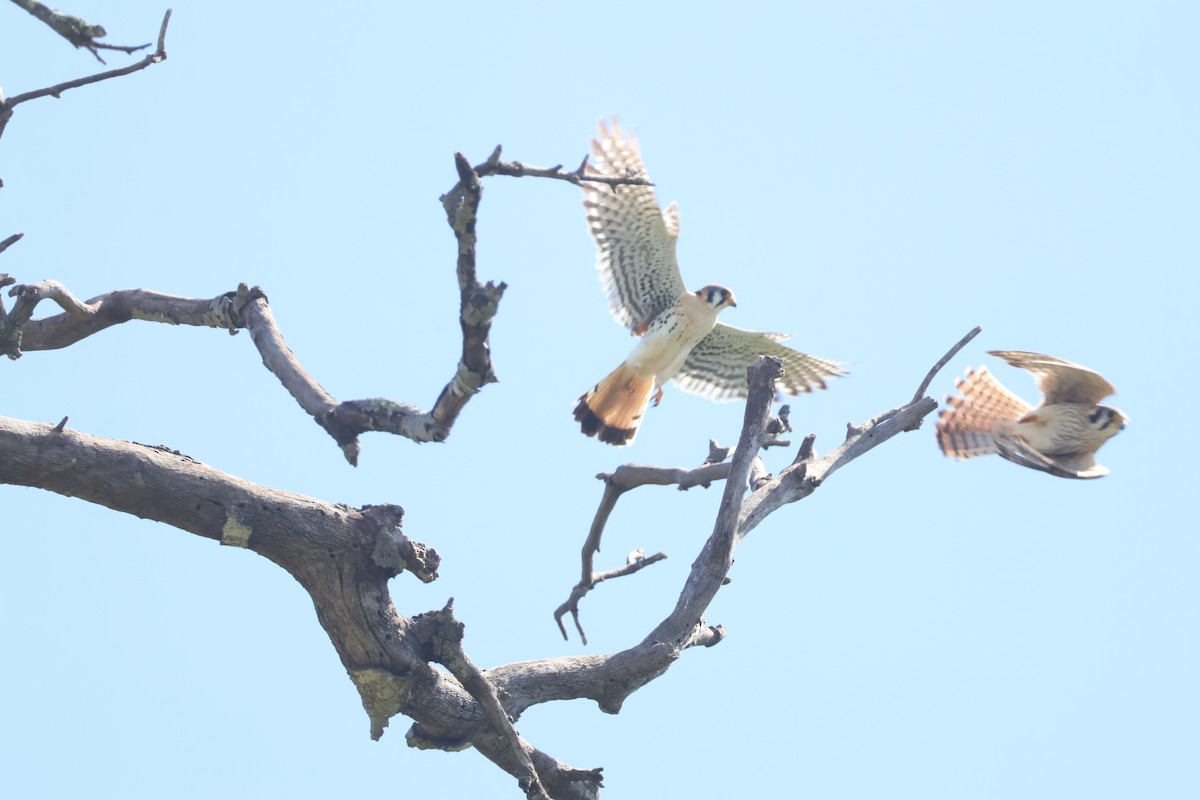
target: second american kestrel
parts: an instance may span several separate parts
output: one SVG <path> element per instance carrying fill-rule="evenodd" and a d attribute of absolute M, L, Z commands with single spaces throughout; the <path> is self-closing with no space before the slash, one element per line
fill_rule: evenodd
<path fill-rule="evenodd" d="M 1100 400 L 1116 392 L 1107 380 L 1089 368 L 1047 355 L 1017 351 L 989 351 L 993 355 L 1034 374 L 1045 397 L 1036 409 L 1001 385 L 984 366 L 977 371 L 967 369 L 965 378 L 955 380 L 962 397 L 947 397 L 948 407 L 941 411 L 937 428 L 937 440 L 944 454 L 962 460 L 995 452 L 1014 462 L 1064 477 L 1096 478 L 1110 473 L 1093 458 L 1101 445 L 1125 427 L 1126 418 L 1120 410 L 1099 404 Z"/>
<path fill-rule="evenodd" d="M 761 354 L 781 358 L 785 373 L 777 383 L 778 391 L 793 395 L 825 387 L 825 379 L 845 373 L 835 362 L 802 353 L 778 344 L 786 335 L 744 330 L 716 322 L 720 311 L 737 305 L 733 293 L 722 285 L 712 284 L 692 293 L 685 288 L 675 256 L 680 222 L 678 207 L 674 202 L 663 212 L 650 185 L 584 185 L 586 219 L 598 249 L 597 266 L 613 317 L 641 339 L 621 365 L 580 398 L 573 414 L 585 434 L 619 447 L 633 442 L 652 395 L 656 405 L 666 380 L 673 380 L 684 390 L 719 402 L 747 396 L 746 368 Z M 608 177 L 647 177 L 635 139 L 624 135 L 614 118 L 610 127 L 601 122 L 599 138 L 593 140 L 589 174 Z"/>

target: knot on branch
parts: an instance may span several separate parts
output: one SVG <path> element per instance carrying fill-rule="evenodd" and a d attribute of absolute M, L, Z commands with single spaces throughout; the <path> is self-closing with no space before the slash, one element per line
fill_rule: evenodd
<path fill-rule="evenodd" d="M 693 632 L 691 637 L 685 641 L 683 647 L 686 648 L 698 646 L 705 647 L 711 647 L 721 642 L 726 637 L 727 632 L 723 625 L 712 626 L 708 625 L 700 624 Z"/>
<path fill-rule="evenodd" d="M 489 325 L 497 312 L 498 305 L 507 287 L 506 283 L 502 282 L 498 284 L 490 281 L 485 284 L 478 286 L 468 296 L 462 310 L 462 323 L 471 326 L 480 326 Z"/>
<path fill-rule="evenodd" d="M 384 398 L 369 398 L 359 400 L 343 401 L 329 411 L 322 423 L 328 429 L 335 424 L 342 427 L 342 437 L 352 437 L 359 432 L 374 431 L 398 434 L 418 443 L 444 441 L 449 434 L 449 430 L 432 415 L 414 406 Z"/>
<path fill-rule="evenodd" d="M 784 372 L 782 360 L 774 356 L 765 355 L 760 357 L 747 368 L 747 376 L 751 393 L 757 387 L 765 384 L 770 385 L 783 376 Z"/>
<path fill-rule="evenodd" d="M 402 507 L 395 505 L 363 506 L 361 511 L 368 522 L 377 528 L 371 556 L 373 562 L 393 577 L 407 570 L 424 583 L 430 583 L 438 578 L 438 569 L 440 565 L 440 554 L 434 549 L 411 539 L 402 533 L 400 529 L 404 511 Z"/>
<path fill-rule="evenodd" d="M 462 751 L 471 748 L 471 739 L 465 736 L 451 737 L 433 735 L 418 723 L 414 723 L 406 733 L 406 744 L 414 749 L 429 750 L 440 750 L 450 752 Z"/>
<path fill-rule="evenodd" d="M 264 303 L 269 302 L 264 290 L 258 285 L 252 287 L 245 283 L 239 283 L 237 290 L 233 293 L 228 293 L 213 300 L 213 306 L 228 315 L 229 320 L 228 324 L 215 324 L 214 327 L 242 328 L 247 327 L 247 323 L 243 315 L 244 309 L 251 303 L 261 299 Z M 222 302 L 228 297 L 231 302 L 227 305 Z"/>
<path fill-rule="evenodd" d="M 237 291 L 222 294 L 210 300 L 206 310 L 202 313 L 201 320 L 202 324 L 209 327 L 229 330 L 231 335 L 235 335 L 242 328 L 246 326 L 245 322 L 240 313 L 241 309 L 248 300 L 241 301 Z M 261 289 L 256 288 L 261 294 Z M 265 300 L 265 295 L 261 295 Z"/>
<path fill-rule="evenodd" d="M 410 701 L 412 692 L 412 683 L 408 679 L 381 669 L 370 668 L 368 669 L 348 669 L 349 674 L 359 692 L 363 706 L 369 717 L 371 726 L 371 738 L 378 741 L 392 716 L 399 714 Z"/>
<path fill-rule="evenodd" d="M 56 303 L 65 311 L 77 319 L 85 319 L 94 313 L 93 307 L 79 300 L 61 283 L 49 279 L 37 283 L 14 285 L 7 294 L 18 299 L 9 315 L 10 319 L 16 320 L 18 325 L 23 325 L 30 319 L 35 308 L 42 300 L 49 299 Z"/>
<path fill-rule="evenodd" d="M 570 782 L 587 784 L 591 789 L 596 790 L 603 786 L 603 768 L 586 769 L 579 769 L 570 768 L 562 770 L 563 777 Z"/>
<path fill-rule="evenodd" d="M 441 664 L 455 674 L 465 666 L 466 657 L 461 645 L 465 634 L 465 625 L 453 615 L 453 598 L 450 598 L 444 607 L 438 610 L 422 613 L 413 617 L 414 633 L 427 651 L 428 660 Z"/>

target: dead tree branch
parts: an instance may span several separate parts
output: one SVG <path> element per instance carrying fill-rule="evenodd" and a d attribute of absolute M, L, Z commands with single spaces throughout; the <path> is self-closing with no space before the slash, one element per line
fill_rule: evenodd
<path fill-rule="evenodd" d="M 742 432 L 731 461 L 682 472 L 632 467 L 608 477 L 618 489 L 651 482 L 699 485 L 728 477 L 714 530 L 696 559 L 673 611 L 634 647 L 608 655 L 512 663 L 481 672 L 462 650 L 462 628 L 451 608 L 407 619 L 393 607 L 387 581 L 405 570 L 426 583 L 437 578 L 438 554 L 401 533 L 403 510 L 396 506 L 368 506 L 357 510 L 250 484 L 165 449 L 92 437 L 66 428 L 0 418 L 0 482 L 31 486 L 86 500 L 256 552 L 288 571 L 311 594 L 318 617 L 358 690 L 377 739 L 397 713 L 415 720 L 406 737 L 411 746 L 451 750 L 473 747 L 514 776 L 528 797 L 595 799 L 602 782 L 602 771 L 572 769 L 526 743 L 510 726 L 532 704 L 588 697 L 607 712 L 617 713 L 629 695 L 667 671 L 685 649 L 719 643 L 726 631 L 705 621 L 706 609 L 726 580 L 734 548 L 754 525 L 776 508 L 808 494 L 833 470 L 900 432 L 936 406 L 928 399 L 883 415 L 851 431 L 846 443 L 827 458 L 815 461 L 807 438 L 796 463 L 747 497 L 758 454 L 765 442 L 779 361 L 763 357 L 748 370 L 749 392 Z M 431 665 L 446 665 L 450 675 Z M 255 296 L 246 306 L 266 300 Z"/>
<path fill-rule="evenodd" d="M 461 154 L 454 154 L 459 180 L 441 199 L 448 223 L 457 240 L 456 276 L 460 292 L 459 324 L 462 334 L 462 352 L 457 368 L 429 411 L 385 398 L 338 401 L 304 370 L 279 331 L 262 289 L 243 284 L 235 291 L 207 300 L 175 297 L 145 290 L 117 290 L 82 303 L 67 288 L 54 281 L 14 286 L 8 294 L 18 300 L 7 316 L 0 303 L 0 352 L 15 360 L 22 352 L 63 348 L 108 327 L 134 319 L 237 330 L 247 328 L 264 362 L 297 402 L 332 437 L 349 463 L 356 466 L 361 449 L 359 434 L 372 431 L 395 434 L 417 442 L 443 442 L 469 400 L 486 385 L 497 380 L 491 359 L 489 339 L 491 325 L 506 287 L 503 282 L 479 282 L 476 265 L 476 222 L 482 195 L 481 174 L 526 175 L 557 178 L 577 183 L 589 179 L 576 173 L 561 173 L 561 169 L 517 168 L 499 161 L 499 146 L 477 171 Z M 64 314 L 32 320 L 33 309 L 46 298 L 59 304 Z M 645 183 L 644 179 L 635 177 L 605 179 L 605 184 Z"/>
<path fill-rule="evenodd" d="M 500 160 L 502 148 L 498 144 L 487 160 L 473 169 L 479 176 L 502 175 L 513 177 L 535 177 L 562 180 L 581 187 L 584 183 L 598 183 L 610 186 L 627 185 L 654 186 L 654 184 L 640 174 L 630 174 L 622 176 L 603 176 L 588 171 L 588 159 L 587 155 L 575 170 L 565 171 L 561 164 L 550 167 L 538 167 L 524 164 L 518 161 L 504 162 Z"/>
<path fill-rule="evenodd" d="M 906 405 L 886 412 L 859 426 L 848 424 L 846 438 L 842 445 L 822 459 L 816 459 L 813 449 L 815 434 L 806 436 L 792 464 L 776 476 L 769 475 L 757 451 L 782 444 L 776 437 L 781 433 L 791 431 L 787 406 L 781 407 L 779 418 L 766 417 L 760 437 L 751 437 L 755 455 L 749 462 L 747 477 L 751 495 L 741 507 L 736 535 L 739 540 L 781 506 L 807 497 L 833 472 L 898 433 L 917 429 L 923 419 L 937 407 L 937 403 L 922 395 L 934 377 L 981 329 L 977 326 L 950 349 L 926 375 L 915 398 Z M 623 465 L 610 474 L 602 473 L 596 477 L 605 482 L 605 490 L 582 551 L 583 572 L 581 581 L 573 588 L 567 600 L 556 609 L 554 616 L 563 637 L 568 638 L 563 618 L 569 611 L 583 644 L 588 643 L 579 619 L 579 602 L 595 584 L 610 576 L 606 573 L 592 574 L 592 557 L 599 549 L 604 528 L 620 496 L 637 486 L 677 484 L 681 490 L 727 478 L 733 466 L 724 460 L 736 455 L 747 439 L 744 427 L 742 439 L 736 447 L 722 448 L 710 440 L 710 453 L 704 465 L 694 470 L 673 469 L 642 465 Z M 1012 460 L 1018 460 L 1019 455 L 1001 452 Z M 612 572 L 620 574 L 637 571 L 629 568 Z M 1045 465 L 1026 464 L 1045 470 Z"/>
<path fill-rule="evenodd" d="M 743 537 L 778 508 L 809 496 L 834 472 L 897 434 L 916 430 L 925 417 L 938 407 L 935 401 L 918 393 L 917 397 L 905 405 L 886 412 L 858 426 L 848 423 L 846 437 L 842 444 L 823 457 L 817 458 L 813 450 L 814 436 L 806 437 L 796 458 L 791 465 L 767 482 L 748 499 L 741 512 L 738 537 Z M 937 373 L 980 329 L 976 327 L 951 348 L 935 365 L 922 383 L 920 388 L 926 388 Z"/>
<path fill-rule="evenodd" d="M 600 551 L 600 544 L 605 526 L 620 496 L 631 489 L 646 485 L 677 485 L 681 492 L 698 485 L 708 489 L 713 482 L 726 479 L 731 465 L 725 462 L 736 450 L 736 446 L 722 447 L 710 439 L 709 453 L 704 463 L 696 469 L 672 468 L 629 464 L 620 466 L 612 473 L 602 473 L 596 476 L 605 483 L 605 490 L 581 552 L 582 570 L 581 580 L 572 589 L 568 598 L 554 611 L 554 618 L 565 641 L 569 638 L 562 618 L 569 612 L 583 645 L 588 642 L 579 617 L 579 602 L 595 585 L 605 580 L 630 574 L 667 557 L 666 553 L 660 552 L 648 557 L 643 555 L 631 558 L 625 566 L 599 573 L 594 572 L 594 555 Z M 788 420 L 790 409 L 788 405 L 782 405 L 778 417 L 769 417 L 761 447 L 788 446 L 788 441 L 778 439 L 778 434 L 792 430 Z M 751 488 L 757 488 L 769 479 L 761 460 L 756 458 L 752 465 Z"/>
<path fill-rule="evenodd" d="M 955 355 L 981 332 L 982 328 L 977 325 L 960 339 L 932 368 L 921 383 L 910 402 L 915 402 L 924 396 L 937 373 L 946 366 Z"/>
<path fill-rule="evenodd" d="M 2 253 L 22 238 L 25 235 L 22 233 L 18 233 L 10 236 L 1 241 L 0 242 L 0 253 Z"/>
<path fill-rule="evenodd" d="M 434 660 L 446 667 L 471 695 L 480 706 L 500 744 L 507 750 L 508 758 L 519 767 L 518 784 L 530 800 L 549 800 L 530 757 L 497 697 L 495 688 L 467 655 L 462 645 L 464 625 L 453 616 L 453 598 L 442 610 L 418 616 L 414 622 L 433 626 L 435 632 L 432 638 Z"/>
<path fill-rule="evenodd" d="M 128 66 L 57 84 L 53 86 L 16 95 L 7 99 L 0 95 L 0 137 L 18 104 L 48 96 L 58 99 L 67 90 L 118 77 L 136 72 L 163 61 L 168 57 L 165 48 L 165 35 L 172 12 L 168 9 L 161 24 L 156 51 L 146 56 L 142 61 Z"/>
<path fill-rule="evenodd" d="M 587 639 L 579 618 L 579 601 L 597 584 L 608 579 L 634 573 L 667 557 L 666 553 L 660 552 L 648 557 L 635 559 L 623 567 L 599 573 L 594 572 L 594 555 L 600 551 L 600 544 L 605 525 L 620 496 L 630 489 L 644 485 L 677 485 L 681 491 L 700 485 L 707 489 L 714 481 L 723 479 L 728 475 L 730 464 L 706 464 L 696 469 L 670 468 L 636 465 L 622 465 L 611 474 L 603 473 L 595 476 L 605 483 L 605 490 L 581 553 L 582 569 L 581 579 L 571 591 L 569 598 L 555 610 L 554 616 L 564 640 L 569 639 L 563 620 L 566 613 L 570 613 L 582 643 L 586 645 Z"/>
<path fill-rule="evenodd" d="M 83 48 L 91 52 L 98 61 L 105 63 L 98 53 L 98 49 L 107 49 L 130 53 L 149 47 L 149 43 L 137 46 L 121 46 L 94 41 L 107 35 L 103 26 L 91 24 L 79 17 L 63 13 L 48 7 L 36 0 L 12 0 L 16 4 L 43 22 L 77 48 Z"/>
<path fill-rule="evenodd" d="M 392 606 L 387 581 L 405 571 L 425 582 L 436 580 L 440 559 L 437 552 L 401 533 L 403 510 L 397 506 L 368 506 L 356 509 L 251 484 L 164 449 L 94 437 L 65 428 L 0 418 L 0 483 L 40 488 L 167 524 L 226 545 L 246 548 L 272 561 L 292 575 L 312 597 L 317 616 L 358 689 L 372 724 L 372 736 L 379 738 L 392 715 L 403 714 L 416 721 L 422 745 L 447 749 L 473 745 L 520 781 L 528 797 L 595 798 L 600 774 L 594 770 L 571 770 L 520 741 L 499 707 L 495 687 L 469 660 L 461 648 L 461 624 L 453 619 L 450 606 L 423 618 L 406 619 Z M 454 678 L 432 667 L 433 662 L 449 666 Z M 550 699 L 546 692 L 538 692 L 537 700 Z"/>

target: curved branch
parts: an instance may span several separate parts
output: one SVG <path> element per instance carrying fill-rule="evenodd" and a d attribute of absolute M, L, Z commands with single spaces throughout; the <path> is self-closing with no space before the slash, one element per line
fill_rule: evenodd
<path fill-rule="evenodd" d="M 605 580 L 631 574 L 668 556 L 662 552 L 647 557 L 640 549 L 631 554 L 625 566 L 599 573 L 593 572 L 593 556 L 600 551 L 600 542 L 605 525 L 620 496 L 630 489 L 646 485 L 677 485 L 681 492 L 698 485 L 708 489 L 713 482 L 726 479 L 732 465 L 726 461 L 736 451 L 737 446 L 719 447 L 715 441 L 709 440 L 709 455 L 700 467 L 693 469 L 673 468 L 628 464 L 620 466 L 612 473 L 601 473 L 595 477 L 605 482 L 605 490 L 582 550 L 582 578 L 572 589 L 568 598 L 554 611 L 554 618 L 565 641 L 569 638 L 562 619 L 569 611 L 583 645 L 587 645 L 587 638 L 579 619 L 579 602 L 597 584 Z M 781 433 L 792 431 L 789 421 L 790 407 L 785 404 L 780 407 L 777 417 L 769 417 L 761 445 L 762 449 L 789 445 L 789 441 L 778 438 Z M 752 463 L 751 487 L 756 490 L 769 479 L 761 460 L 757 458 Z"/>
<path fill-rule="evenodd" d="M 98 42 L 94 40 L 108 35 L 106 31 L 101 25 L 92 25 L 80 17 L 63 13 L 49 8 L 37 0 L 12 0 L 18 5 L 43 22 L 77 48 L 83 48 L 89 50 L 99 62 L 104 63 L 97 50 L 102 48 L 130 53 L 149 47 L 149 43 L 138 46 L 120 46 Z"/>
<path fill-rule="evenodd" d="M 65 82 L 53 86 L 16 95 L 7 99 L 0 96 L 0 137 L 3 132 L 17 105 L 32 100 L 48 96 L 59 98 L 65 91 L 109 79 L 124 76 L 161 62 L 167 58 L 165 47 L 165 35 L 172 12 L 168 8 L 161 24 L 156 51 L 146 56 L 142 61 L 128 66 Z M 98 26 L 91 26 L 93 30 L 99 27 L 100 33 L 91 35 L 103 35 L 103 29 Z"/>
<path fill-rule="evenodd" d="M 20 358 L 22 352 L 61 349 L 114 325 L 136 319 L 170 324 L 225 328 L 234 331 L 242 325 L 232 317 L 232 292 L 209 299 L 184 298 L 140 289 L 115 291 L 81 302 L 63 285 L 55 281 L 43 281 L 36 284 L 14 285 L 7 294 L 18 299 L 7 316 L 0 312 L 0 352 L 12 359 Z M 31 319 L 34 310 L 42 300 L 51 300 L 66 312 L 50 317 Z"/>
<path fill-rule="evenodd" d="M 955 355 L 981 332 L 982 328 L 977 325 L 965 335 L 933 366 L 918 388 L 910 402 L 915 402 L 924 396 L 929 386 L 938 372 L 946 366 Z"/>
<path fill-rule="evenodd" d="M 725 479 L 731 465 L 707 463 L 693 470 L 637 465 L 621 465 L 612 474 L 602 473 L 595 477 L 605 483 L 605 490 L 581 552 L 582 570 L 581 580 L 573 587 L 568 598 L 554 611 L 554 618 L 565 641 L 569 638 L 563 620 L 564 614 L 570 613 L 582 643 L 587 645 L 587 638 L 579 619 L 579 602 L 595 585 L 605 580 L 634 573 L 667 557 L 666 553 L 660 552 L 648 557 L 632 555 L 625 566 L 599 573 L 594 572 L 594 555 L 600 551 L 600 542 L 609 517 L 621 495 L 631 489 L 645 485 L 676 485 L 683 491 L 698 485 L 707 488 L 715 481 Z"/>
<path fill-rule="evenodd" d="M 600 779 L 598 770 L 574 770 L 535 750 L 516 735 L 494 704 L 490 713 L 478 698 L 496 696 L 493 683 L 467 660 L 460 644 L 447 645 L 446 628 L 462 630 L 447 610 L 410 619 L 401 616 L 391 603 L 387 581 L 405 571 L 426 583 L 436 579 L 440 560 L 437 552 L 401 533 L 403 510 L 397 506 L 369 506 L 359 509 L 271 489 L 235 478 L 171 450 L 90 436 L 70 429 L 0 417 L 0 483 L 40 488 L 166 524 L 229 545 L 251 550 L 288 571 L 311 596 L 317 616 L 359 692 L 372 723 L 372 735 L 378 739 L 391 716 L 401 713 L 415 720 L 419 734 L 409 732 L 413 745 L 455 750 L 471 744 L 524 784 L 529 797 L 545 797 L 538 786 L 545 785 L 550 797 L 595 800 Z M 452 665 L 461 681 L 430 666 L 434 662 Z"/>
<path fill-rule="evenodd" d="M 400 532 L 403 510 L 396 506 L 349 508 L 262 487 L 223 474 L 172 451 L 87 436 L 65 428 L 0 418 L 0 483 L 35 486 L 154 520 L 258 553 L 287 570 L 311 595 L 317 615 L 360 693 L 376 739 L 396 714 L 415 720 L 407 738 L 412 746 L 452 750 L 472 746 L 517 779 L 528 796 L 595 800 L 602 781 L 601 770 L 575 770 L 534 749 L 513 731 L 510 723 L 533 704 L 590 697 L 606 712 L 618 713 L 628 695 L 666 672 L 685 649 L 721 642 L 725 629 L 706 624 L 704 616 L 732 564 L 732 552 L 745 534 L 775 509 L 809 494 L 834 470 L 911 426 L 937 406 L 927 398 L 851 429 L 844 445 L 823 459 L 816 459 L 807 437 L 794 464 L 745 497 L 768 431 L 769 411 L 781 365 L 776 359 L 762 358 L 748 370 L 749 393 L 743 427 L 732 461 L 678 474 L 633 467 L 609 479 L 636 481 L 728 477 L 714 529 L 694 563 L 673 611 L 634 647 L 609 655 L 561 658 L 504 665 L 482 672 L 471 663 L 461 645 L 462 628 L 449 609 L 409 619 L 400 615 L 391 603 L 387 580 L 404 570 L 427 582 L 437 578 L 438 554 Z M 432 667 L 434 662 L 449 666 L 451 675 Z"/>
<path fill-rule="evenodd" d="M 9 247 L 24 237 L 24 233 L 18 233 L 10 236 L 1 241 L 0 242 L 0 253 L 4 252 Z"/>
<path fill-rule="evenodd" d="M 233 332 L 247 327 L 266 367 L 275 374 L 294 399 L 333 438 L 350 464 L 356 465 L 361 450 L 358 435 L 372 431 L 395 434 L 417 442 L 443 442 L 468 401 L 486 385 L 497 380 L 490 355 L 490 328 L 507 285 L 502 282 L 479 282 L 476 267 L 476 222 L 482 194 L 481 174 L 530 175 L 576 181 L 593 179 L 582 175 L 583 165 L 574 173 L 561 173 L 561 168 L 541 169 L 499 162 L 499 146 L 477 172 L 461 154 L 454 154 L 459 181 L 441 199 L 457 243 L 456 275 L 460 293 L 459 322 L 463 341 L 460 362 L 430 411 L 381 397 L 338 402 L 302 367 L 280 333 L 261 288 L 240 285 L 238 290 L 209 300 L 182 298 L 144 290 L 119 290 L 82 302 L 56 281 L 14 286 L 9 294 L 19 299 L 8 315 L 0 304 L 0 352 L 16 359 L 25 351 L 63 348 L 108 327 L 134 319 L 223 328 Z M 37 320 L 31 318 L 36 305 L 47 298 L 59 304 L 66 313 Z M 0 106 L 0 120 L 3 110 L 40 94 L 33 93 L 13 98 Z M 641 177 L 606 179 L 610 183 L 646 183 Z M 163 47 L 168 11 L 160 37 L 159 55 L 165 58 Z M 4 240 L 5 248 L 20 235 Z"/>

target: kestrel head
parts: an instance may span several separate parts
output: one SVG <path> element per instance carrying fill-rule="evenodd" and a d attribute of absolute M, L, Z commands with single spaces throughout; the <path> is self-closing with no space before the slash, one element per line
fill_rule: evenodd
<path fill-rule="evenodd" d="M 1089 421 L 1095 431 L 1106 439 L 1112 437 L 1125 428 L 1127 419 L 1121 411 L 1113 407 L 1098 405 L 1089 415 Z"/>
<path fill-rule="evenodd" d="M 736 301 L 731 290 L 724 286 L 717 284 L 711 284 L 693 293 L 703 300 L 710 306 L 718 311 L 728 307 L 736 307 Z"/>

